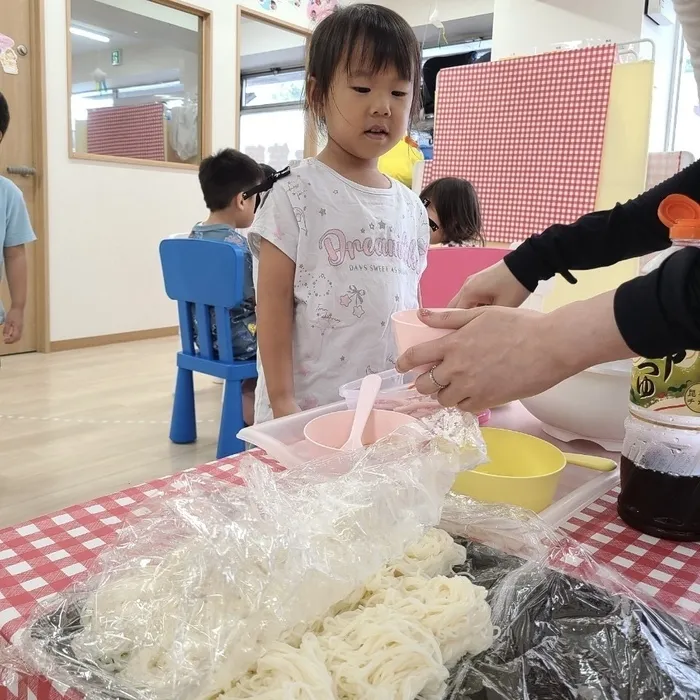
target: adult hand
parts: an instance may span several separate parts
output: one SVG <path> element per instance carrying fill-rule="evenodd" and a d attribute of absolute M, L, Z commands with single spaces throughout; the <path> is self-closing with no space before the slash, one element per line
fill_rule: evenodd
<path fill-rule="evenodd" d="M 438 401 L 445 407 L 456 407 L 474 413 L 518 399 L 538 394 L 577 372 L 598 363 L 634 356 L 624 343 L 615 324 L 613 309 L 613 292 L 587 301 L 569 305 L 549 314 L 542 314 L 528 310 L 491 307 L 443 312 L 421 312 L 423 321 L 431 327 L 452 329 L 456 332 L 437 340 L 413 347 L 398 360 L 397 367 L 402 373 L 423 365 L 433 366 L 433 372 L 421 375 L 416 381 L 416 389 L 423 394 L 437 394 Z"/>
<path fill-rule="evenodd" d="M 23 333 L 24 317 L 24 313 L 22 309 L 12 308 L 6 314 L 5 322 L 3 328 L 3 339 L 6 344 L 13 344 L 17 342 L 21 339 Z"/>
<path fill-rule="evenodd" d="M 505 263 L 501 261 L 467 279 L 459 292 L 449 304 L 450 308 L 462 308 L 467 309 L 479 306 L 495 306 L 518 307 L 526 300 L 530 293 L 509 270 Z"/>

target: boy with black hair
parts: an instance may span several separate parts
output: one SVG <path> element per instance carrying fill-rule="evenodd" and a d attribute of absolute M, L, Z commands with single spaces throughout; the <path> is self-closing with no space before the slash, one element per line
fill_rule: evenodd
<path fill-rule="evenodd" d="M 252 360 L 257 356 L 257 331 L 255 309 L 255 298 L 252 273 L 252 259 L 246 238 L 238 231 L 251 226 L 255 213 L 257 196 L 245 196 L 247 192 L 261 183 L 263 179 L 263 170 L 251 157 L 228 147 L 202 160 L 199 170 L 199 180 L 206 205 L 210 212 L 207 220 L 193 227 L 190 238 L 221 241 L 238 246 L 246 251 L 246 262 L 244 288 L 244 300 L 239 308 L 230 310 L 234 357 L 239 360 Z M 243 391 L 243 410 L 245 422 L 249 425 L 253 423 L 255 380 L 244 382 Z M 212 312 L 211 324 L 216 337 L 215 318 Z M 218 352 L 216 341 L 213 348 Z"/>
<path fill-rule="evenodd" d="M 3 327 L 3 338 L 5 343 L 10 344 L 16 343 L 22 338 L 24 319 L 24 312 L 27 299 L 27 266 L 25 245 L 36 240 L 22 193 L 16 185 L 9 180 L 0 176 L 0 282 L 5 268 L 11 300 L 10 309 L 6 311 L 0 301 L 0 323 Z M 6 134 L 10 121 L 9 107 L 6 98 L 0 92 L 0 143 Z"/>

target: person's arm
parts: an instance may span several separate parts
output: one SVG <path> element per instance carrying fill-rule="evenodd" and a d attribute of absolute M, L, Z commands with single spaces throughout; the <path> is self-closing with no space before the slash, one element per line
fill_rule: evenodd
<path fill-rule="evenodd" d="M 623 260 L 662 250 L 670 246 L 668 230 L 660 221 L 657 213 L 660 203 L 670 194 L 684 194 L 700 202 L 700 160 L 669 179 L 625 204 L 619 204 L 609 211 L 595 212 L 584 216 L 573 224 L 552 226 L 541 234 L 532 236 L 505 257 L 504 261 L 509 270 L 523 286 L 532 292 L 540 281 L 549 279 L 559 272 L 570 282 L 575 281 L 569 270 L 587 270 L 611 265 Z"/>
<path fill-rule="evenodd" d="M 700 350 L 700 249 L 688 248 L 670 255 L 657 270 L 624 283 L 616 290 L 614 307 L 616 323 L 627 345 L 640 356 L 657 358 L 685 349 Z"/>
<path fill-rule="evenodd" d="M 300 231 L 293 207 L 283 183 L 277 183 L 264 200 L 248 233 L 248 243 L 256 264 L 255 294 L 258 349 L 271 409 L 275 418 L 298 412 L 294 390 L 293 340 L 296 260 Z"/>
<path fill-rule="evenodd" d="M 3 186 L 6 190 L 7 204 L 7 217 L 5 241 L 3 251 L 8 285 L 10 293 L 11 305 L 6 315 L 3 331 L 4 341 L 9 344 L 18 342 L 22 336 L 24 321 L 24 315 L 27 299 L 27 264 L 25 244 L 35 241 L 35 237 L 22 193 L 16 186 L 8 181 L 3 181 Z"/>
<path fill-rule="evenodd" d="M 11 306 L 6 314 L 3 329 L 3 339 L 5 343 L 10 344 L 18 342 L 22 337 L 24 325 L 24 315 L 27 298 L 27 266 L 25 245 L 11 246 L 4 249 L 5 265 L 11 301 Z"/>
<path fill-rule="evenodd" d="M 11 304 L 11 309 L 16 309 L 24 312 L 27 300 L 27 281 L 28 283 L 26 250 L 25 245 L 16 245 L 18 246 L 6 247 L 4 251 L 5 265 L 7 281 L 10 294 Z"/>
<path fill-rule="evenodd" d="M 269 399 L 274 417 L 278 418 L 298 411 L 294 396 L 293 361 L 294 283 L 296 265 L 285 253 L 264 238 L 260 243 L 256 302 L 258 349 L 262 363 Z"/>

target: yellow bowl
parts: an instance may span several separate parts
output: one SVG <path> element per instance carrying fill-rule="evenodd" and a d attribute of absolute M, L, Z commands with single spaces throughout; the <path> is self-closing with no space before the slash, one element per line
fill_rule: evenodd
<path fill-rule="evenodd" d="M 489 462 L 473 470 L 459 474 L 453 486 L 453 491 L 486 502 L 511 504 L 539 512 L 551 505 L 554 499 L 561 473 L 567 463 L 600 471 L 613 471 L 617 464 L 609 459 L 587 455 L 564 453 L 549 442 L 527 434 L 496 428 L 483 428 L 482 432 L 487 446 Z"/>

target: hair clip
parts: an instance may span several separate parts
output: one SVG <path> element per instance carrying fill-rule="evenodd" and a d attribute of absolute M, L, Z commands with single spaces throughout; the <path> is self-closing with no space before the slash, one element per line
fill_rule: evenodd
<path fill-rule="evenodd" d="M 288 165 L 284 169 L 277 171 L 268 177 L 259 184 L 252 188 L 242 193 L 243 199 L 247 199 L 270 190 L 277 181 L 291 174 L 291 169 Z"/>
<path fill-rule="evenodd" d="M 436 232 L 439 228 L 439 226 L 432 218 L 428 217 L 428 220 L 431 231 Z M 427 210 L 431 203 L 429 199 L 422 197 L 421 201 L 423 205 Z"/>

